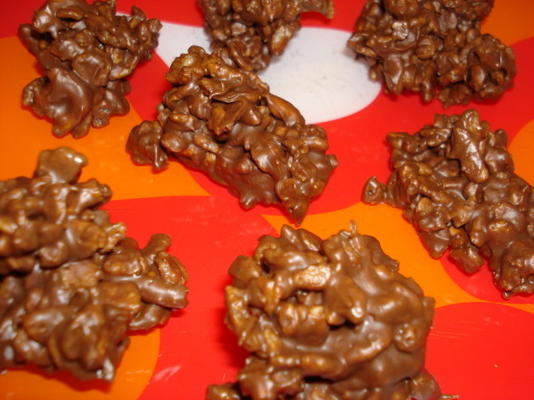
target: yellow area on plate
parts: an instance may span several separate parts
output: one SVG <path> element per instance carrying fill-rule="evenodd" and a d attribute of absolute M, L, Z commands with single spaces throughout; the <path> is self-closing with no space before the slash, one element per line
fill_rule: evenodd
<path fill-rule="evenodd" d="M 150 166 L 135 166 L 124 149 L 130 129 L 142 121 L 133 109 L 125 116 L 111 118 L 109 125 L 101 129 L 91 129 L 85 138 L 74 139 L 69 135 L 59 139 L 53 136 L 50 122 L 36 117 L 30 110 L 21 108 L 21 98 L 23 87 L 38 76 L 35 59 L 23 46 L 17 37 L 0 39 L 0 49 L 3 54 L 9 54 L 10 62 L 0 62 L 0 85 L 2 92 L 0 99 L 0 181 L 17 176 L 31 176 L 35 167 L 38 155 L 41 150 L 63 146 L 69 146 L 87 155 L 89 165 L 83 170 L 81 181 L 95 177 L 101 182 L 110 186 L 114 194 L 113 199 L 120 199 L 171 196 L 208 196 L 207 192 L 197 184 L 186 169 L 177 162 L 171 162 L 167 170 L 157 174 L 153 173 Z"/>
<path fill-rule="evenodd" d="M 516 174 L 526 180 L 530 185 L 534 185 L 534 118 L 522 128 L 517 134 L 509 146 L 509 150 L 513 160 Z"/>
<path fill-rule="evenodd" d="M 118 399 L 123 400 L 136 399 L 140 396 L 147 385 L 151 377 L 156 364 L 159 352 L 160 332 L 156 329 L 148 334 L 132 336 L 130 344 L 117 370 L 114 382 L 110 384 L 98 381 L 80 382 L 65 373 L 61 375 L 64 379 L 58 379 L 58 374 L 48 374 L 34 369 L 35 373 L 24 370 L 10 370 L 0 377 L 0 394 L 3 399 L 16 400 L 43 400 L 47 399 L 70 400 L 85 400 Z"/>
<path fill-rule="evenodd" d="M 402 217 L 401 210 L 385 205 L 370 206 L 360 202 L 350 207 L 332 212 L 310 215 L 306 217 L 301 227 L 307 229 L 323 238 L 336 233 L 340 230 L 349 228 L 350 221 L 354 221 L 358 228 L 358 232 L 376 237 L 380 242 L 385 253 L 400 262 L 400 272 L 404 275 L 413 278 L 423 289 L 425 294 L 435 298 L 437 307 L 458 303 L 475 302 L 488 302 L 473 296 L 466 292 L 453 281 L 444 269 L 440 261 L 432 259 L 422 244 L 414 228 Z M 264 216 L 278 231 L 288 221 L 282 216 Z M 528 304 L 515 304 L 505 303 L 505 304 L 525 311 L 534 312 L 534 305 Z"/>
<path fill-rule="evenodd" d="M 530 0 L 495 0 L 494 7 L 486 19 L 482 22 L 482 32 L 492 34 L 506 44 L 511 45 L 519 41 L 533 36 L 533 25 L 532 20 L 534 17 L 534 1 Z"/>

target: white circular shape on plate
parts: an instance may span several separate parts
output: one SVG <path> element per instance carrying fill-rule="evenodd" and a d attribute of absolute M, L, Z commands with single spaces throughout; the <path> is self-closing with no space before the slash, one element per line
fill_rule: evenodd
<path fill-rule="evenodd" d="M 354 55 L 346 45 L 350 33 L 338 29 L 303 27 L 289 43 L 283 55 L 274 59 L 266 70 L 259 74 L 262 80 L 269 84 L 272 93 L 289 101 L 299 109 L 308 123 L 316 123 L 338 119 L 355 113 L 369 105 L 376 97 L 380 90 L 380 84 L 369 80 L 367 67 L 354 59 Z M 209 40 L 203 28 L 179 24 L 164 22 L 161 32 L 157 52 L 167 65 L 171 64 L 175 57 L 186 52 L 191 45 L 199 45 L 209 50 Z"/>
<path fill-rule="evenodd" d="M 305 27 L 291 40 L 282 56 L 275 59 L 267 69 L 260 74 L 261 78 L 269 84 L 271 92 L 289 101 L 299 109 L 308 123 L 317 123 L 341 118 L 354 113 L 364 108 L 374 100 L 380 91 L 380 84 L 369 80 L 367 67 L 362 63 L 355 60 L 354 53 L 345 45 L 350 36 L 349 32 L 327 28 L 309 28 Z"/>
<path fill-rule="evenodd" d="M 180 55 L 187 52 L 188 48 L 193 45 L 198 45 L 209 51 L 210 45 L 209 39 L 202 27 L 165 22 L 161 21 L 163 26 L 161 30 L 156 51 L 157 53 L 168 66 L 170 66 L 173 60 Z"/>

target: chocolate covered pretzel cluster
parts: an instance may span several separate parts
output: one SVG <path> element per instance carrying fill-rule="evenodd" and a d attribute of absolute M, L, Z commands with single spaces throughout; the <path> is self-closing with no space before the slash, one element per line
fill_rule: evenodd
<path fill-rule="evenodd" d="M 85 157 L 71 149 L 64 147 L 42 152 L 33 178 L 20 177 L 0 182 L 0 371 L 6 368 L 33 364 L 48 370 L 68 370 L 80 379 L 113 379 L 116 367 L 129 343 L 128 330 L 145 330 L 164 323 L 169 317 L 172 310 L 185 307 L 187 290 L 184 284 L 188 275 L 178 260 L 166 252 L 171 242 L 167 235 L 155 234 L 144 248 L 140 248 L 135 240 L 126 236 L 123 223 L 110 223 L 107 212 L 99 208 L 111 198 L 110 188 L 93 179 L 77 182 L 81 169 L 86 163 Z"/>
<path fill-rule="evenodd" d="M 91 126 L 97 128 L 106 126 L 111 116 L 125 114 L 130 110 L 125 95 L 131 90 L 127 79 L 141 62 L 150 59 L 152 51 L 157 45 L 161 23 L 155 19 L 147 19 L 139 8 L 132 7 L 131 16 L 116 15 L 115 0 L 94 1 L 91 5 L 84 0 L 48 0 L 44 6 L 34 12 L 32 24 L 22 24 L 19 29 L 20 38 L 37 60 L 44 74 L 24 87 L 22 102 L 40 116 L 44 116 L 52 121 L 54 135 L 63 136 L 70 133 L 77 138 L 86 135 Z"/>
<path fill-rule="evenodd" d="M 450 257 L 465 272 L 471 274 L 479 270 L 487 257 L 495 283 L 506 299 L 514 294 L 534 294 L 534 192 L 529 184 L 514 173 L 513 162 L 507 148 L 507 136 L 504 130 L 492 131 L 488 123 L 480 120 L 477 111 L 469 110 L 460 115 L 437 115 L 433 125 L 426 126 L 413 135 L 406 133 L 390 133 L 387 138 L 392 151 L 390 161 L 393 171 L 386 185 L 381 183 L 373 177 L 367 183 L 362 197 L 365 202 L 374 204 L 384 202 L 403 209 L 405 218 L 416 227 L 425 246 L 434 258 L 442 257 L 450 248 Z"/>
<path fill-rule="evenodd" d="M 253 257 L 239 256 L 229 270 L 234 282 L 226 288 L 226 323 L 237 336 L 241 346 L 251 353 L 238 375 L 238 382 L 234 384 L 213 385 L 208 390 L 208 400 L 275 400 L 282 399 L 361 400 L 379 399 L 383 400 L 408 399 L 428 400 L 440 398 L 439 386 L 424 368 L 426 338 L 432 321 L 434 300 L 424 296 L 421 288 L 411 279 L 397 273 L 398 263 L 385 254 L 376 238 L 358 234 L 355 229 L 341 232 L 323 241 L 309 231 L 284 226 L 279 237 L 265 236 L 261 238 Z"/>
<path fill-rule="evenodd" d="M 131 131 L 127 146 L 133 160 L 140 164 L 151 164 L 157 169 L 165 168 L 169 159 L 176 159 L 188 166 L 200 170 L 238 196 L 243 207 L 249 209 L 258 203 L 281 205 L 295 221 L 300 222 L 304 218 L 310 202 L 322 192 L 337 162 L 334 156 L 325 154 L 328 144 L 325 131 L 319 126 L 307 125 L 298 110 L 288 102 L 270 93 L 267 85 L 260 80 L 256 74 L 231 67 L 216 55 L 207 53 L 200 47 L 192 46 L 189 51 L 174 60 L 166 77 L 174 87 L 165 93 L 156 121 L 145 121 Z"/>
<path fill-rule="evenodd" d="M 439 100 L 446 106 L 454 104 L 466 104 L 472 100 L 496 100 L 507 89 L 511 87 L 516 71 L 513 50 L 491 35 L 480 33 L 480 21 L 488 15 L 493 5 L 493 0 L 470 1 L 466 0 L 368 0 L 356 24 L 355 31 L 348 44 L 356 53 L 358 58 L 364 59 L 370 67 L 370 78 L 383 83 L 388 93 L 399 94 L 406 92 L 418 92 L 423 100 L 428 103 L 438 94 Z"/>
<path fill-rule="evenodd" d="M 258 71 L 267 67 L 273 57 L 281 55 L 290 40 L 300 28 L 300 14 L 307 12 L 318 12 L 329 18 L 333 17 L 334 9 L 332 0 L 216 0 L 198 0 L 204 14 L 206 30 L 212 39 L 211 50 L 229 64 L 248 71 Z"/>

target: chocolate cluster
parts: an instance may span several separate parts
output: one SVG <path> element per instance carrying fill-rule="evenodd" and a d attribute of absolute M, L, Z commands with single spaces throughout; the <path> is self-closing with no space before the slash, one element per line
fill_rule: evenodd
<path fill-rule="evenodd" d="M 424 102 L 430 102 L 439 91 L 438 99 L 446 106 L 457 104 L 466 104 L 472 100 L 495 100 L 512 85 L 512 80 L 516 72 L 514 52 L 492 35 L 480 33 L 480 22 L 490 11 L 493 6 L 493 0 L 472 1 L 468 0 L 368 0 L 356 24 L 355 31 L 348 43 L 358 56 L 369 64 L 371 79 L 384 83 L 387 93 L 418 92 Z"/>
<path fill-rule="evenodd" d="M 424 127 L 414 135 L 406 133 L 390 133 L 387 138 L 392 151 L 390 161 L 393 171 L 386 185 L 379 182 L 373 177 L 367 182 L 363 195 L 363 201 L 373 204 L 384 202 L 403 209 L 405 218 L 416 227 L 425 246 L 434 258 L 442 257 L 450 248 L 450 257 L 465 272 L 471 274 L 479 270 L 487 257 L 496 284 L 506 299 L 515 294 L 534 294 L 534 192 L 529 184 L 514 173 L 513 162 L 507 148 L 507 136 L 504 130 L 491 131 L 488 122 L 480 121 L 477 111 L 469 110 L 460 115 L 437 115 L 433 125 Z"/>
<path fill-rule="evenodd" d="M 261 238 L 253 257 L 239 256 L 229 270 L 234 282 L 226 288 L 226 323 L 237 336 L 240 344 L 251 353 L 238 375 L 238 383 L 211 386 L 208 390 L 209 400 L 276 400 L 280 399 L 363 400 L 377 399 L 386 400 L 402 399 L 437 400 L 440 396 L 439 386 L 424 367 L 426 339 L 432 322 L 434 300 L 425 296 L 417 283 L 397 272 L 398 263 L 385 254 L 376 238 L 358 234 L 355 227 L 348 231 L 343 231 L 323 241 L 311 232 L 284 226 L 279 238 L 265 236 Z"/>
<path fill-rule="evenodd" d="M 36 58 L 44 74 L 24 87 L 22 102 L 40 116 L 44 116 L 52 121 L 54 135 L 60 137 L 70 133 L 77 138 L 86 135 L 91 126 L 97 128 L 105 126 L 111 116 L 126 114 L 130 108 L 125 96 L 131 89 L 127 80 L 140 62 L 150 59 L 152 50 L 156 47 L 161 23 L 155 19 L 147 19 L 139 8 L 133 7 L 130 16 L 116 16 L 115 1 L 111 0 L 99 1 L 89 4 L 84 0 L 48 0 L 44 6 L 34 12 L 33 23 L 19 26 L 19 37 Z"/>
<path fill-rule="evenodd" d="M 288 102 L 270 93 L 267 85 L 261 81 L 255 73 L 245 71 L 229 66 L 218 56 L 206 53 L 201 47 L 192 46 L 189 51 L 174 60 L 165 78 L 174 86 L 165 93 L 156 121 L 145 121 L 131 131 L 127 147 L 134 162 L 141 164 L 152 164 L 157 170 L 166 167 L 169 158 L 175 158 L 190 167 L 200 170 L 238 196 L 243 207 L 249 209 L 258 203 L 282 205 L 296 222 L 300 222 L 304 217 L 310 201 L 321 193 L 338 161 L 334 156 L 325 154 L 328 144 L 325 131 L 319 126 L 307 125 L 298 110 Z"/>
<path fill-rule="evenodd" d="M 334 9 L 332 0 L 272 0 L 268 1 L 258 0 L 199 0 L 199 4 L 204 14 L 205 20 L 205 28 L 212 40 L 212 51 L 229 64 L 248 71 L 258 71 L 267 67 L 273 57 L 281 55 L 290 40 L 300 28 L 300 14 L 306 12 L 318 12 L 329 18 L 333 17 Z"/>
<path fill-rule="evenodd" d="M 188 275 L 178 260 L 166 252 L 171 238 L 162 234 L 153 235 L 146 247 L 140 248 L 135 240 L 125 236 L 124 224 L 110 222 L 107 212 L 99 208 L 110 199 L 111 192 L 109 188 L 93 179 L 83 182 L 77 181 L 81 168 L 87 163 L 85 157 L 70 148 L 42 151 L 34 178 L 20 177 L 0 182 L 0 370 L 31 363 L 47 370 L 68 370 L 80 379 L 96 379 L 112 380 L 118 363 L 129 342 L 127 331 L 149 329 L 164 323 L 169 317 L 172 310 L 185 307 L 187 290 L 184 285 Z"/>

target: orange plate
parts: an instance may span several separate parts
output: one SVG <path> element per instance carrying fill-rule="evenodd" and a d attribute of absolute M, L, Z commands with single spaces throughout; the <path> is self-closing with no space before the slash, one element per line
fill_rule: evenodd
<path fill-rule="evenodd" d="M 126 116 L 113 118 L 109 125 L 78 140 L 52 137 L 50 124 L 22 108 L 20 102 L 22 87 L 39 75 L 34 59 L 16 37 L 16 26 L 31 19 L 31 11 L 41 5 L 41 1 L 32 0 L 21 2 L 3 2 L 0 6 L 0 51 L 3 57 L 0 67 L 0 179 L 32 174 L 38 153 L 43 149 L 68 145 L 86 154 L 90 162 L 81 179 L 96 177 L 114 189 L 114 200 L 106 206 L 114 221 L 125 221 L 130 235 L 144 243 L 151 233 L 164 232 L 173 237 L 172 253 L 180 258 L 190 272 L 190 304 L 186 310 L 176 313 L 165 326 L 143 335 L 134 335 L 131 345 L 120 365 L 115 383 L 77 382 L 66 373 L 48 374 L 36 370 L 11 370 L 0 377 L 0 399 L 58 399 L 203 399 L 207 384 L 232 381 L 246 354 L 237 347 L 235 337 L 224 326 L 223 286 L 228 283 L 227 268 L 237 255 L 251 253 L 260 235 L 275 234 L 287 220 L 276 209 L 260 207 L 245 212 L 229 193 L 200 174 L 173 163 L 164 173 L 154 174 L 149 167 L 133 165 L 124 149 L 129 130 L 143 119 L 151 119 L 165 87 L 164 74 L 167 68 L 157 55 L 137 71 L 132 79 L 131 112 Z M 360 193 L 367 177 L 373 173 L 383 180 L 387 175 L 388 151 L 384 143 L 385 133 L 392 131 L 414 131 L 431 122 L 436 112 L 460 113 L 465 107 L 453 107 L 445 111 L 437 102 L 425 105 L 414 95 L 393 99 L 381 93 L 364 110 L 320 124 L 328 130 L 332 153 L 338 156 L 340 164 L 325 192 L 312 206 L 303 226 L 322 236 L 330 235 L 356 221 L 360 231 L 378 237 L 387 253 L 401 262 L 401 272 L 417 279 L 427 294 L 436 298 L 438 307 L 429 341 L 428 367 L 441 383 L 444 393 L 459 393 L 462 400 L 529 400 L 534 398 L 534 380 L 532 376 L 534 321 L 532 297 L 503 301 L 492 284 L 488 270 L 471 277 L 463 275 L 445 259 L 433 260 L 428 256 L 412 227 L 403 220 L 399 211 L 385 206 L 371 207 L 360 202 Z M 518 71 L 514 87 L 496 103 L 473 105 L 494 129 L 502 128 L 508 131 L 517 172 L 532 184 L 534 180 L 532 157 L 534 153 L 534 39 L 534 3 L 530 0 L 496 0 L 494 10 L 483 26 L 484 31 L 500 36 L 516 52 Z M 135 3 L 149 16 L 175 23 L 201 27 L 202 19 L 194 0 L 160 1 L 139 0 Z M 364 0 L 335 0 L 336 16 L 330 21 L 307 15 L 302 25 L 346 31 L 347 40 Z M 132 1 L 119 1 L 119 9 L 127 13 Z M 173 39 L 178 45 L 182 38 Z"/>

